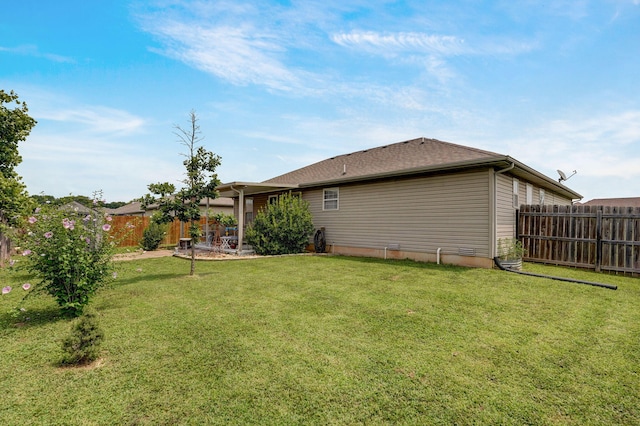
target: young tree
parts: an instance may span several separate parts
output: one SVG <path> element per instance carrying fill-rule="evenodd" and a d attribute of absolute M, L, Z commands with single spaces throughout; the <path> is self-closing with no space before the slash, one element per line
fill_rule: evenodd
<path fill-rule="evenodd" d="M 195 243 L 199 240 L 201 233 L 199 223 L 201 214 L 199 206 L 199 201 L 206 197 L 217 198 L 216 186 L 220 184 L 215 172 L 217 167 L 221 164 L 221 158 L 212 152 L 205 150 L 200 144 L 203 140 L 195 111 L 192 110 L 189 115 L 189 127 L 185 129 L 180 126 L 176 125 L 174 134 L 178 137 L 179 142 L 188 149 L 183 155 L 187 158 L 183 162 L 186 169 L 186 178 L 181 182 L 186 185 L 176 192 L 175 185 L 167 182 L 163 183 L 150 184 L 148 187 L 150 194 L 145 195 L 142 200 L 142 205 L 145 209 L 151 204 L 156 203 L 161 214 L 160 223 L 170 223 L 175 218 L 189 225 L 189 233 L 192 239 L 191 250 L 191 261 L 190 276 L 195 274 Z"/>
<path fill-rule="evenodd" d="M 26 104 L 18 100 L 18 95 L 12 91 L 8 93 L 0 89 L 0 267 L 9 256 L 10 243 L 8 232 L 13 228 L 18 226 L 31 209 L 31 202 L 20 176 L 16 173 L 15 167 L 23 161 L 18 151 L 19 142 L 25 141 L 31 130 L 37 122 L 28 115 L 28 109 Z M 8 108 L 5 104 L 15 104 L 13 109 Z"/>

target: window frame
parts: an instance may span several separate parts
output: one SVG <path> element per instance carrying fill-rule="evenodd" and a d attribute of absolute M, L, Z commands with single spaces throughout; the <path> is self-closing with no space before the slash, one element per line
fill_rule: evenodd
<path fill-rule="evenodd" d="M 513 207 L 516 209 L 520 208 L 519 207 L 519 180 L 515 178 L 513 178 L 513 195 L 512 199 Z"/>
<path fill-rule="evenodd" d="M 526 204 L 531 205 L 533 204 L 533 185 L 532 185 L 528 183 L 526 185 Z"/>
<path fill-rule="evenodd" d="M 333 188 L 329 188 L 323 189 L 323 198 L 322 211 L 335 211 L 339 210 L 339 188 L 335 187 Z M 335 203 L 335 208 L 328 208 L 327 206 L 328 202 Z M 329 193 L 335 193 L 335 198 L 328 198 L 327 195 Z"/>

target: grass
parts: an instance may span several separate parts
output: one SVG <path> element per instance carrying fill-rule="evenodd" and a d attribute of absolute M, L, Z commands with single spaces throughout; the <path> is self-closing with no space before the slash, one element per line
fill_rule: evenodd
<path fill-rule="evenodd" d="M 3 424 L 157 425 L 168 424 L 527 424 L 587 425 L 640 423 L 640 279 L 528 264 L 526 270 L 616 284 L 616 291 L 489 270 L 471 269 L 410 262 L 336 257 L 298 256 L 240 261 L 198 263 L 196 277 L 188 277 L 188 263 L 175 257 L 118 263 L 119 279 L 94 299 L 106 337 L 101 358 L 93 367 L 60 368 L 61 340 L 69 331 L 70 323 L 59 317 L 52 300 L 44 296 L 29 297 L 23 305 L 27 312 L 8 311 L 21 299 L 20 288 L 0 298 L 0 390 L 0 417 Z M 16 287 L 29 278 L 2 271 L 0 278 Z"/>

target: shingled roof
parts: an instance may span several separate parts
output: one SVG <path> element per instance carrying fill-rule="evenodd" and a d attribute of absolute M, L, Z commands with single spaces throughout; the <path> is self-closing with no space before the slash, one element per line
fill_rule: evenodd
<path fill-rule="evenodd" d="M 619 207 L 640 207 L 640 197 L 627 197 L 625 198 L 599 198 L 590 200 L 580 204 L 590 206 L 596 206 Z"/>
<path fill-rule="evenodd" d="M 342 180 L 347 180 L 394 173 L 409 170 L 436 168 L 443 165 L 490 161 L 505 157 L 504 155 L 433 139 L 420 138 L 333 157 L 267 180 L 263 183 L 308 185 L 314 183 Z"/>
<path fill-rule="evenodd" d="M 433 173 L 460 171 L 477 168 L 493 168 L 504 171 L 545 188 L 550 188 L 571 199 L 580 199 L 582 196 L 553 179 L 516 160 L 510 156 L 433 139 L 419 138 L 333 157 L 273 178 L 259 183 L 239 181 L 234 181 L 220 185 L 216 188 L 222 196 L 233 197 L 264 193 L 365 181 Z"/>

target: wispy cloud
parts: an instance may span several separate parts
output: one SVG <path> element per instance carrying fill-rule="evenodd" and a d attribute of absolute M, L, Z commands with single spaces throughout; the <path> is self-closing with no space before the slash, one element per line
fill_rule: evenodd
<path fill-rule="evenodd" d="M 4 52 L 21 55 L 47 59 L 47 60 L 60 63 L 75 63 L 76 61 L 72 58 L 61 55 L 49 53 L 40 52 L 37 46 L 33 45 L 22 45 L 15 47 L 6 47 L 0 46 L 0 52 Z"/>
<path fill-rule="evenodd" d="M 627 178 L 640 178 L 640 110 L 631 110 L 612 114 L 605 114 L 586 118 L 580 117 L 565 118 L 538 124 L 535 129 L 523 129 L 524 137 L 511 139 L 510 150 L 529 164 L 542 169 L 549 167 L 553 170 L 560 168 L 568 170 L 578 169 L 579 173 L 585 176 Z M 558 164 L 550 165 L 549 158 L 554 158 Z"/>
<path fill-rule="evenodd" d="M 513 55 L 528 52 L 536 48 L 537 42 L 518 41 L 506 38 L 502 39 L 479 39 L 469 43 L 464 38 L 452 35 L 440 35 L 416 32 L 399 32 L 393 33 L 369 31 L 352 31 L 348 33 L 336 33 L 331 36 L 331 40 L 341 46 L 353 49 L 357 49 L 385 56 L 396 56 L 402 54 L 413 54 L 418 53 L 434 55 L 444 57 L 462 55 Z"/>
<path fill-rule="evenodd" d="M 379 53 L 383 55 L 395 55 L 404 52 L 415 52 L 434 53 L 442 55 L 455 55 L 463 53 L 468 50 L 464 45 L 464 40 L 454 36 L 442 36 L 411 32 L 389 33 L 383 33 L 371 31 L 352 31 L 348 33 L 338 33 L 331 35 L 331 40 L 341 46 L 351 48 L 356 48 Z"/>
<path fill-rule="evenodd" d="M 87 106 L 79 108 L 64 108 L 49 106 L 35 109 L 34 116 L 39 120 L 49 120 L 74 125 L 81 124 L 85 130 L 98 134 L 130 134 L 141 130 L 145 123 L 145 120 L 126 111 L 100 106 Z"/>

